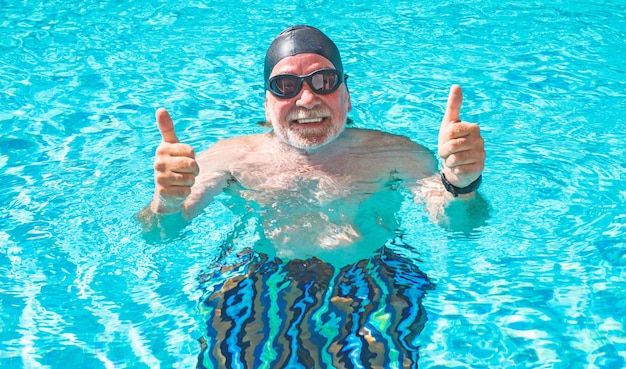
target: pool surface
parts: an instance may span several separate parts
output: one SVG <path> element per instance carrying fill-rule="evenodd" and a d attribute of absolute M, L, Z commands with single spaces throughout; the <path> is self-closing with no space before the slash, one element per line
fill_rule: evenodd
<path fill-rule="evenodd" d="M 622 1 L 342 1 L 133 1 L 45 2 L 0 1 L 0 368 L 163 368 L 226 367 L 304 367 L 359 367 L 485 368 L 626 368 L 626 59 L 626 3 Z M 480 124 L 488 156 L 480 193 L 489 212 L 479 217 L 455 207 L 447 224 L 432 224 L 421 204 L 412 202 L 403 192 L 390 192 L 377 203 L 391 203 L 396 226 L 380 240 L 365 238 L 370 248 L 357 262 L 342 267 L 317 260 L 279 260 L 249 250 L 267 241 L 259 236 L 260 219 L 242 216 L 242 201 L 224 193 L 178 235 L 162 240 L 146 237 L 133 217 L 153 197 L 152 162 L 160 137 L 153 114 L 160 106 L 170 110 L 180 139 L 201 151 L 222 138 L 264 131 L 262 61 L 270 41 L 285 27 L 305 23 L 321 28 L 338 44 L 349 79 L 353 126 L 404 134 L 434 151 L 450 84 L 460 84 L 465 92 L 461 118 Z"/>

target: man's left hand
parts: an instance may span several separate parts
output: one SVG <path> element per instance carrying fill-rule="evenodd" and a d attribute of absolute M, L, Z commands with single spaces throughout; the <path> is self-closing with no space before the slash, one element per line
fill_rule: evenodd
<path fill-rule="evenodd" d="M 461 121 L 460 116 L 460 110 L 463 98 L 461 87 L 454 84 L 451 88 L 445 112 L 440 129 L 438 139 L 438 154 L 442 160 L 443 164 L 442 170 L 445 175 L 447 180 L 453 185 L 460 188 L 468 186 L 480 176 L 484 168 L 484 164 L 486 155 L 484 148 L 484 141 L 480 133 L 479 125 Z"/>

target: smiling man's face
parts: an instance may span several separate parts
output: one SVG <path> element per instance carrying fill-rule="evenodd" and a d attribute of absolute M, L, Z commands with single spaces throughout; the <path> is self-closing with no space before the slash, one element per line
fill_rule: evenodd
<path fill-rule="evenodd" d="M 276 97 L 270 91 L 266 91 L 265 107 L 266 111 L 266 118 L 272 125 L 277 136 L 283 141 L 296 148 L 307 150 L 314 150 L 332 141 L 342 133 L 346 125 L 347 113 L 351 110 L 351 106 L 349 93 L 344 82 L 337 90 L 329 94 L 317 94 L 313 92 L 308 84 L 304 82 L 301 90 L 296 96 L 286 99 Z M 333 64 L 326 58 L 317 54 L 305 53 L 287 57 L 279 61 L 272 70 L 271 77 L 280 74 L 289 74 L 304 76 L 321 69 L 334 68 Z"/>

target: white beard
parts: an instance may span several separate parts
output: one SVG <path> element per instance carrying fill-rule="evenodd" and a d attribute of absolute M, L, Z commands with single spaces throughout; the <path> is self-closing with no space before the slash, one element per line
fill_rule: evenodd
<path fill-rule="evenodd" d="M 335 140 L 345 129 L 345 123 L 340 126 L 326 126 L 313 129 L 311 128 L 303 127 L 307 134 L 301 134 L 299 127 L 295 124 L 285 129 L 275 129 L 276 135 L 284 142 L 296 148 L 304 150 L 311 151 L 321 147 Z"/>
<path fill-rule="evenodd" d="M 321 107 L 312 110 L 301 108 L 295 109 L 289 113 L 285 120 L 288 122 L 295 122 L 299 121 L 303 123 L 292 123 L 285 127 L 274 127 L 277 136 L 284 142 L 296 148 L 306 150 L 314 150 L 331 142 L 339 136 L 345 128 L 345 122 L 341 126 L 337 126 L 328 121 L 332 119 L 332 114 L 328 109 Z M 315 121 L 317 119 L 326 119 L 328 124 L 318 128 L 307 127 L 306 120 L 311 120 Z"/>

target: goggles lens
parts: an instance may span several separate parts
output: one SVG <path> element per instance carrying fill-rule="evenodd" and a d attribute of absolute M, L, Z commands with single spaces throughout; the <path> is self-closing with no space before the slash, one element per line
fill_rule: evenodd
<path fill-rule="evenodd" d="M 269 91 L 277 97 L 282 98 L 291 98 L 299 94 L 301 90 L 303 82 L 306 81 L 310 87 L 312 91 L 318 94 L 329 94 L 335 91 L 341 85 L 342 81 L 340 74 L 337 70 L 331 69 L 322 69 L 305 76 L 300 76 L 288 74 L 283 74 L 275 76 L 269 79 L 268 84 Z"/>

